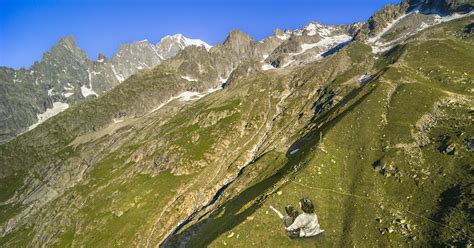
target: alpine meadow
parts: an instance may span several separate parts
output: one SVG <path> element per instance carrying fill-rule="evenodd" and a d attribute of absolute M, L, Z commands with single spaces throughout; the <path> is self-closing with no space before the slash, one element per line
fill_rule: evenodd
<path fill-rule="evenodd" d="M 314 21 L 294 30 L 275 30 L 273 35 L 258 41 L 240 30 L 231 30 L 224 41 L 211 46 L 202 40 L 188 38 L 180 34 L 167 36 L 155 45 L 147 40 L 123 44 L 110 59 L 101 53 L 96 60 L 88 57 L 71 35 L 63 37 L 31 67 L 18 69 L 0 67 L 0 247 L 472 247 L 474 240 L 474 0 L 404 0 L 397 4 L 388 4 L 364 22 L 334 26 Z M 310 236 L 308 224 L 299 225 L 294 238 L 289 235 L 299 216 L 286 225 L 273 210 L 285 211 L 286 205 L 293 205 L 294 209 L 317 224 L 317 232 Z"/>

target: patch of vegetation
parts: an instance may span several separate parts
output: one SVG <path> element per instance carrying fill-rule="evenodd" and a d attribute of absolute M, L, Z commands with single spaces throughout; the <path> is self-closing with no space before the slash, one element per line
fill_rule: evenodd
<path fill-rule="evenodd" d="M 17 171 L 16 173 L 0 179 L 0 202 L 3 202 L 7 200 L 14 195 L 14 194 L 23 184 L 23 180 L 25 175 L 23 171 Z"/>
<path fill-rule="evenodd" d="M 167 172 L 164 172 L 155 177 L 151 177 L 147 175 L 136 175 L 126 180 L 121 180 L 108 185 L 97 193 L 102 197 L 94 197 L 87 200 L 85 207 L 80 210 L 79 215 L 83 228 L 81 231 L 74 234 L 74 243 L 81 244 L 87 246 L 108 246 L 112 244 L 115 246 L 123 246 L 131 243 L 134 238 L 140 234 L 140 230 L 153 224 L 153 219 L 149 216 L 155 216 L 162 211 L 169 197 L 173 195 L 173 189 L 184 181 L 186 177 L 176 177 Z M 70 243 L 71 233 L 65 233 L 60 242 Z"/>
<path fill-rule="evenodd" d="M 33 238 L 33 235 L 30 228 L 24 228 L 19 230 L 18 230 L 11 233 L 5 236 L 0 238 L 0 246 L 3 247 L 28 247 L 29 244 Z"/>
<path fill-rule="evenodd" d="M 356 41 L 347 46 L 346 50 L 349 56 L 353 61 L 358 62 L 363 61 L 367 59 L 371 53 L 372 50 L 370 46 L 358 41 Z"/>
<path fill-rule="evenodd" d="M 22 211 L 23 209 L 23 207 L 16 204 L 7 204 L 5 205 L 0 205 L 0 224 L 3 224 L 11 218 Z"/>

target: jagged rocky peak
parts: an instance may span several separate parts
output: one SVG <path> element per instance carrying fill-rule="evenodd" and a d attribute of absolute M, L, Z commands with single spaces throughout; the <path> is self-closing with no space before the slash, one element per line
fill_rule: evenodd
<path fill-rule="evenodd" d="M 255 40 L 253 39 L 247 34 L 239 30 L 233 29 L 228 35 L 224 42 L 224 45 L 228 46 L 233 47 L 241 45 L 246 45 L 250 43 L 255 42 Z"/>
<path fill-rule="evenodd" d="M 387 26 L 389 22 L 399 17 L 405 13 L 411 6 L 405 1 L 397 5 L 389 4 L 369 18 L 368 22 L 369 36 L 373 36 L 381 31 Z"/>
<path fill-rule="evenodd" d="M 125 52 L 129 52 L 133 53 L 135 51 L 147 49 L 152 49 L 152 44 L 147 41 L 146 39 L 141 41 L 124 44 L 121 45 L 117 54 L 123 53 Z"/>
<path fill-rule="evenodd" d="M 350 25 L 345 25 L 344 28 L 351 36 L 353 36 L 362 28 L 365 23 L 363 22 L 355 22 L 357 23 L 348 24 Z"/>
<path fill-rule="evenodd" d="M 236 53 L 236 55 L 244 57 L 252 57 L 259 56 L 258 43 L 251 37 L 247 34 L 241 31 L 237 30 L 232 30 L 228 35 L 223 44 L 227 49 L 231 50 Z"/>
<path fill-rule="evenodd" d="M 56 59 L 63 60 L 63 57 L 67 55 L 71 55 L 81 62 L 87 60 L 88 58 L 84 51 L 81 50 L 78 46 L 73 36 L 69 35 L 70 36 L 61 37 L 57 43 L 51 48 L 51 52 L 49 53 L 45 53 L 43 57 L 43 59 L 45 58 L 52 57 Z"/>
<path fill-rule="evenodd" d="M 60 39 L 56 45 L 55 46 L 55 47 L 60 46 L 67 48 L 71 50 L 73 50 L 77 48 L 77 44 L 73 36 L 71 35 L 67 35 L 69 36 L 61 37 Z"/>
<path fill-rule="evenodd" d="M 147 68 L 152 68 L 157 65 L 161 63 L 164 59 L 151 43 L 146 40 L 135 42 L 127 44 L 122 44 L 118 52 L 111 59 L 115 73 L 119 81 L 123 81 L 135 73 L 139 70 Z"/>
<path fill-rule="evenodd" d="M 334 26 L 329 26 L 321 24 L 323 23 L 317 22 L 310 22 L 309 24 L 305 25 L 302 31 L 303 31 L 303 34 L 310 36 L 316 35 L 317 34 L 321 36 L 326 36 L 336 29 Z"/>
<path fill-rule="evenodd" d="M 42 60 L 34 63 L 28 70 L 0 70 L 0 86 L 9 84 L 14 86 L 0 92 L 0 111 L 6 113 L 4 118 L 0 118 L 2 125 L 0 125 L 0 144 L 13 138 L 18 134 L 47 119 L 65 108 L 57 109 L 55 105 L 66 106 L 76 104 L 91 95 L 99 95 L 111 89 L 140 70 L 153 68 L 165 60 L 173 57 L 185 47 L 195 45 L 210 48 L 208 44 L 199 40 L 186 38 L 182 35 L 166 36 L 159 44 L 155 45 L 146 40 L 121 45 L 118 52 L 108 60 L 102 53 L 98 54 L 97 60 L 89 59 L 86 53 L 79 48 L 73 36 L 69 35 L 61 38 L 49 51 L 44 53 Z M 17 97 L 18 92 L 22 92 L 26 97 Z"/>
<path fill-rule="evenodd" d="M 98 55 L 97 62 L 104 62 L 106 58 L 104 54 L 103 53 L 99 53 Z"/>
<path fill-rule="evenodd" d="M 274 35 L 277 36 L 283 36 L 284 34 L 284 33 L 281 29 L 277 28 L 276 28 L 274 32 Z"/>

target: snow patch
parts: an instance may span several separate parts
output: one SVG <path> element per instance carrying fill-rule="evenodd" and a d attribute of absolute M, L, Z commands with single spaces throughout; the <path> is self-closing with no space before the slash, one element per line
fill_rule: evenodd
<path fill-rule="evenodd" d="M 120 83 L 124 81 L 125 80 L 122 74 L 117 73 L 117 71 L 116 71 L 114 66 L 112 64 L 112 67 L 111 67 L 114 74 L 117 79 Z"/>
<path fill-rule="evenodd" d="M 53 93 L 52 93 L 54 89 L 52 88 L 47 91 L 48 92 L 48 96 L 53 96 Z"/>
<path fill-rule="evenodd" d="M 33 129 L 48 119 L 69 108 L 69 104 L 61 102 L 54 102 L 52 108 L 48 108 L 45 112 L 37 115 L 38 120 L 39 121 L 34 124 L 28 127 L 28 130 L 32 130 Z"/>
<path fill-rule="evenodd" d="M 277 69 L 270 64 L 263 64 L 262 66 L 262 70 L 267 71 L 265 70 L 270 70 Z"/>
<path fill-rule="evenodd" d="M 352 38 L 351 36 L 344 34 L 343 35 L 339 35 L 326 37 L 323 37 L 323 39 L 316 43 L 310 44 L 302 44 L 301 47 L 301 51 L 296 53 L 291 53 L 288 55 L 293 56 L 299 55 L 313 48 L 318 47 L 320 48 L 321 52 L 317 54 L 317 58 L 322 58 L 321 54 L 323 54 L 329 50 L 343 43 L 350 41 Z"/>
<path fill-rule="evenodd" d="M 195 82 L 200 80 L 193 78 L 189 76 L 181 76 L 181 78 L 186 80 L 188 81 Z"/>
<path fill-rule="evenodd" d="M 299 148 L 295 149 L 290 152 L 290 155 L 293 155 L 299 151 Z"/>
<path fill-rule="evenodd" d="M 463 14 L 455 13 L 449 16 L 443 16 L 439 13 L 436 13 L 435 16 L 435 26 L 436 24 L 440 24 L 442 23 L 447 22 L 461 18 L 472 15 L 474 15 L 474 12 L 468 12 L 470 13 Z"/>
<path fill-rule="evenodd" d="M 282 35 L 276 35 L 277 38 L 281 40 L 287 40 L 291 37 L 291 33 L 287 32 L 286 32 Z"/>
<path fill-rule="evenodd" d="M 366 74 L 363 75 L 358 79 L 360 84 L 362 85 L 364 84 L 372 78 L 368 75 Z"/>
<path fill-rule="evenodd" d="M 199 92 L 189 91 L 185 91 L 178 95 L 177 98 L 182 101 L 187 101 L 196 100 L 203 97 L 205 95 Z"/>
<path fill-rule="evenodd" d="M 342 35 L 338 35 L 330 37 L 326 37 L 322 39 L 322 40 L 318 42 L 318 45 L 323 47 L 326 48 L 330 48 L 340 44 L 346 42 L 350 41 L 352 38 L 351 36 L 344 34 Z"/>
<path fill-rule="evenodd" d="M 73 92 L 66 92 L 68 93 L 63 93 L 63 96 L 67 98 L 74 94 Z"/>
<path fill-rule="evenodd" d="M 284 68 L 288 66 L 294 62 L 296 61 L 293 59 L 291 60 L 290 60 L 286 63 L 285 64 L 280 66 L 279 68 Z"/>
<path fill-rule="evenodd" d="M 66 84 L 68 85 L 63 88 L 66 90 L 72 90 L 75 88 L 69 83 Z"/>
<path fill-rule="evenodd" d="M 93 88 L 90 89 L 84 85 L 80 87 L 81 91 L 81 92 L 84 98 L 85 98 L 90 95 L 97 95 L 95 96 L 99 95 L 91 89 Z"/>
<path fill-rule="evenodd" d="M 174 40 L 182 44 L 182 48 L 189 46 L 204 46 L 206 50 L 210 51 L 209 50 L 213 47 L 200 39 L 194 39 L 188 38 L 181 34 L 176 34 L 172 36 L 168 35 L 163 38 L 162 38 L 160 42 L 164 41 L 162 40 L 170 39 Z"/>
<path fill-rule="evenodd" d="M 211 88 L 204 92 L 188 91 L 183 92 L 177 95 L 172 97 L 152 110 L 150 113 L 154 112 L 160 109 L 174 100 L 179 100 L 184 102 L 197 100 L 209 94 L 217 91 L 221 89 L 222 89 L 222 85 L 218 85 L 217 87 Z"/>
<path fill-rule="evenodd" d="M 306 26 L 305 26 L 304 30 L 308 31 L 307 35 L 309 36 L 313 36 L 317 34 L 318 34 L 322 37 L 326 37 L 331 35 L 336 29 L 335 27 L 331 26 L 326 26 L 319 23 L 311 23 Z M 302 35 L 302 31 L 300 31 L 299 30 L 298 35 Z"/>
<path fill-rule="evenodd" d="M 225 84 L 228 80 L 230 76 L 230 75 L 225 78 L 220 77 L 219 80 L 219 81 L 221 84 L 221 85 Z"/>
<path fill-rule="evenodd" d="M 199 39 L 191 39 L 184 37 L 184 41 L 186 46 L 190 46 L 194 45 L 195 46 L 204 46 L 208 51 L 213 47 L 211 46 L 205 42 Z"/>
<path fill-rule="evenodd" d="M 225 81 L 218 86 L 217 86 L 213 88 L 208 89 L 207 92 L 209 94 L 217 91 L 222 89 L 222 84 L 226 82 L 228 80 L 225 80 Z"/>

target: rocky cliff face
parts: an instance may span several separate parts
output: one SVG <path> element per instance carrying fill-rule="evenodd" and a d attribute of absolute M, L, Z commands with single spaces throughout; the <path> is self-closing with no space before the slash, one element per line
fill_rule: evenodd
<path fill-rule="evenodd" d="M 294 30 L 287 30 L 283 32 L 277 30 L 276 37 L 284 41 L 270 53 L 266 55 L 264 60 L 267 64 L 263 69 L 281 68 L 289 65 L 296 61 L 296 63 L 308 63 L 322 58 L 326 53 L 332 49 L 336 50 L 351 40 L 359 25 L 355 24 L 346 26 L 340 25 L 332 25 L 328 26 L 317 22 L 313 22 L 300 29 Z"/>
<path fill-rule="evenodd" d="M 77 45 L 72 36 L 62 38 L 49 52 L 45 54 L 40 62 L 36 62 L 28 69 L 13 70 L 5 67 L 0 68 L 0 85 L 3 89 L 0 93 L 0 143 L 3 143 L 15 137 L 20 133 L 30 130 L 46 119 L 69 107 L 78 103 L 89 97 L 96 97 L 111 89 L 140 70 L 152 68 L 175 55 L 184 48 L 191 45 L 201 45 L 210 46 L 201 41 L 189 39 L 181 35 L 165 38 L 159 43 L 155 45 L 151 44 L 146 40 L 129 44 L 122 45 L 119 50 L 110 60 L 100 53 L 97 61 L 90 60 L 87 56 Z"/>
<path fill-rule="evenodd" d="M 417 12 L 421 12 L 426 15 L 430 14 L 449 15 L 456 13 L 466 14 L 472 11 L 474 2 L 470 0 L 403 0 L 400 4 L 396 5 L 389 4 L 370 17 L 367 23 L 363 26 L 358 34 L 356 39 L 361 40 L 365 40 L 378 35 L 383 32 L 385 28 L 386 28 L 408 13 Z M 411 25 L 420 27 L 419 23 L 415 22 Z"/>

